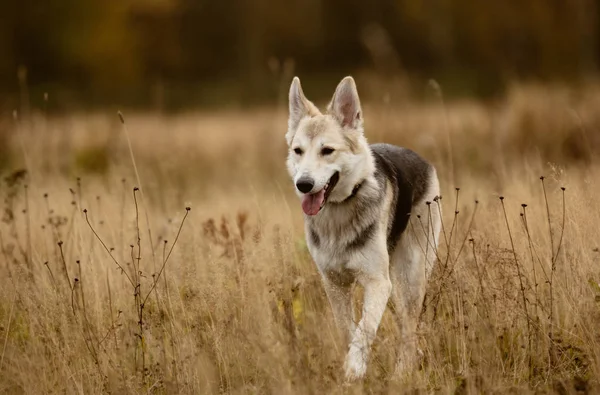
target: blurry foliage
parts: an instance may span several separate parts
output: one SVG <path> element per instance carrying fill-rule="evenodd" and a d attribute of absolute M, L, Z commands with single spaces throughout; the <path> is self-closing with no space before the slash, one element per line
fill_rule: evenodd
<path fill-rule="evenodd" d="M 78 171 L 82 171 L 87 173 L 104 174 L 108 172 L 110 165 L 109 151 L 108 146 L 105 145 L 101 146 L 94 146 L 83 148 L 75 153 L 74 162 L 75 167 Z"/>
<path fill-rule="evenodd" d="M 0 174 L 6 169 L 10 166 L 11 150 L 8 134 L 8 127 L 0 122 Z"/>
<path fill-rule="evenodd" d="M 273 78 L 273 59 L 294 59 L 296 72 L 315 82 L 361 69 L 371 69 L 384 75 L 406 73 L 421 78 L 434 78 L 443 82 L 448 90 L 469 94 L 486 95 L 497 93 L 508 80 L 524 78 L 572 79 L 596 71 L 599 52 L 599 8 L 595 0 L 540 0 L 485 2 L 473 0 L 379 0 L 368 2 L 353 0 L 293 0 L 282 2 L 228 0 L 224 1 L 172 0 L 127 0 L 118 2 L 65 0 L 8 2 L 0 0 L 3 4 L 0 20 L 0 90 L 13 101 L 19 88 L 15 72 L 21 66 L 27 67 L 33 100 L 41 99 L 41 92 L 50 91 L 53 102 L 83 99 L 90 104 L 115 103 L 116 99 L 138 103 L 182 106 L 191 102 L 226 102 L 233 97 L 249 103 L 260 99 L 275 100 L 280 80 Z"/>

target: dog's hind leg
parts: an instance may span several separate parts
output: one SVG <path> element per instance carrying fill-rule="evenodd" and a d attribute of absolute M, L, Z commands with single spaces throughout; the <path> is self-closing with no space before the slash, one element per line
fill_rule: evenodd
<path fill-rule="evenodd" d="M 428 278 L 432 271 L 436 256 L 439 233 L 441 224 L 438 211 L 428 213 L 427 209 L 420 207 L 415 211 L 420 213 L 422 218 L 428 218 L 429 225 L 421 226 L 418 222 L 409 225 L 397 245 L 391 261 L 390 276 L 393 283 L 393 291 L 391 297 L 392 306 L 400 331 L 400 342 L 396 372 L 400 375 L 410 372 L 417 367 L 419 356 L 417 329 L 427 286 Z"/>
<path fill-rule="evenodd" d="M 423 255 L 418 247 L 414 236 L 405 233 L 398 244 L 392 260 L 392 267 L 390 271 L 393 287 L 391 298 L 393 311 L 400 331 L 400 343 L 398 347 L 398 359 L 396 369 L 397 374 L 407 373 L 416 368 L 418 357 L 418 340 L 416 331 L 426 288 L 426 276 Z"/>

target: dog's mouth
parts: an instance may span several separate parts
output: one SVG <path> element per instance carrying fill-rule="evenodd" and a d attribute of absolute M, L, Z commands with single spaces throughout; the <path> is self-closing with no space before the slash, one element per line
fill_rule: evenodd
<path fill-rule="evenodd" d="M 322 207 L 326 202 L 329 196 L 337 184 L 339 180 L 339 172 L 336 171 L 329 180 L 323 189 L 325 190 L 324 200 L 321 206 Z"/>
<path fill-rule="evenodd" d="M 339 172 L 336 171 L 321 190 L 317 192 L 309 194 L 305 194 L 302 198 L 302 207 L 305 214 L 312 216 L 318 214 L 325 204 L 329 196 L 338 182 L 339 180 Z"/>

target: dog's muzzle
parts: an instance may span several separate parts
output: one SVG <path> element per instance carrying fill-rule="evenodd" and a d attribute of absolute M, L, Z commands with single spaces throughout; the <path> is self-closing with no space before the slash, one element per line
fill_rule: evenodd
<path fill-rule="evenodd" d="M 307 193 L 302 190 L 311 191 L 315 184 L 309 179 L 299 179 L 296 185 L 299 191 L 305 193 L 302 198 L 302 207 L 305 214 L 312 216 L 318 214 L 325 204 L 329 196 L 338 182 L 339 180 L 339 172 L 336 171 L 321 190 L 313 193 Z"/>

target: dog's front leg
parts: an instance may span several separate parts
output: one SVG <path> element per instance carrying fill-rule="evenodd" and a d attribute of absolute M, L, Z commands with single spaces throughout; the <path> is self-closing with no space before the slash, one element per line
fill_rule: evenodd
<path fill-rule="evenodd" d="M 348 353 L 344 365 L 346 380 L 353 380 L 362 378 L 366 373 L 369 350 L 374 339 L 391 293 L 392 285 L 389 277 L 388 268 L 389 263 L 386 261 L 380 264 L 380 270 L 370 271 L 359 276 L 358 280 L 364 288 L 364 300 L 362 317 L 355 331 L 350 344 Z"/>
<path fill-rule="evenodd" d="M 343 332 L 345 344 L 351 340 L 356 327 L 354 320 L 352 301 L 352 284 L 348 282 L 339 281 L 339 277 L 328 273 L 323 275 L 323 281 L 325 290 L 332 309 L 337 326 Z"/>

